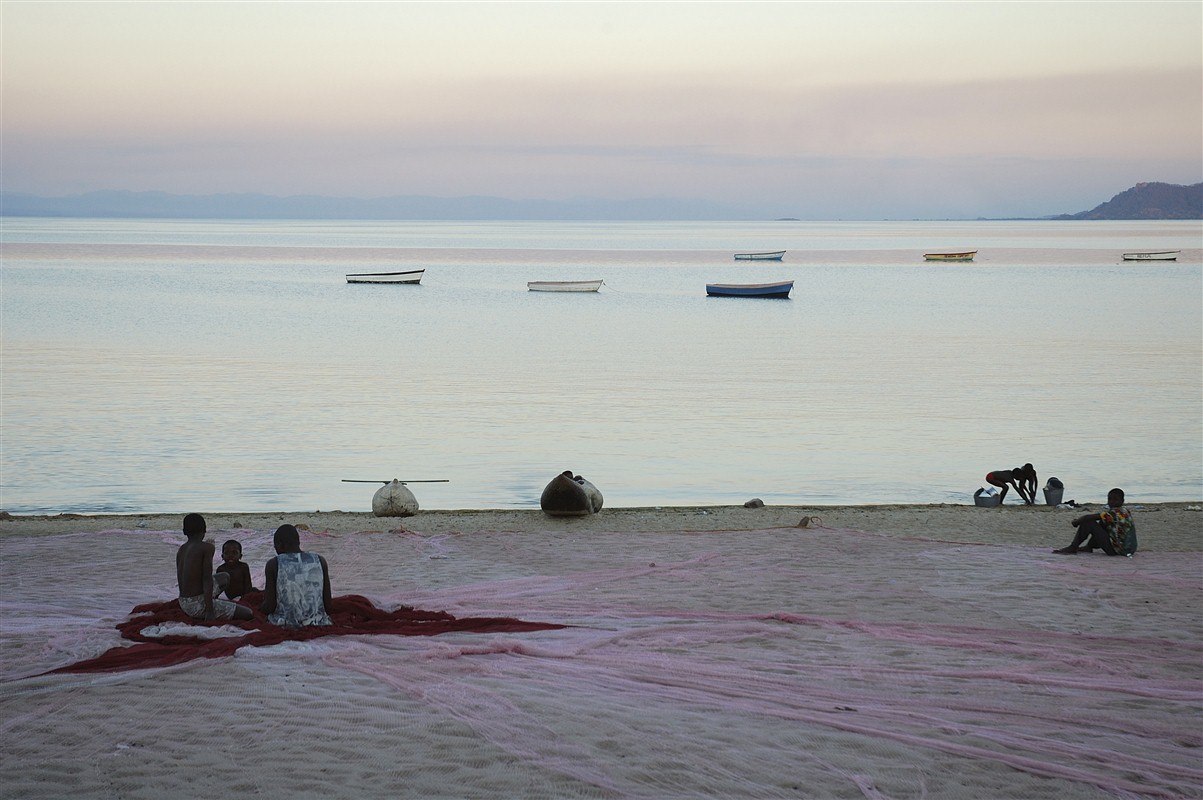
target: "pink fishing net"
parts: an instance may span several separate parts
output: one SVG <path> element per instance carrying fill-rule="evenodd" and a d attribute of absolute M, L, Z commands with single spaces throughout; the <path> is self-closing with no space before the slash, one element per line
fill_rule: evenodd
<path fill-rule="evenodd" d="M 850 531 L 824 529 L 686 534 L 603 534 L 587 540 L 560 534 L 392 535 L 306 536 L 304 546 L 330 561 L 336 593 L 354 589 L 384 609 L 407 605 L 463 616 L 505 617 L 571 625 L 559 630 L 424 637 L 358 636 L 238 650 L 229 663 L 264 679 L 282 664 L 379 698 L 363 706 L 398 707 L 411 737 L 450 724 L 470 737 L 483 763 L 443 796 L 498 792 L 529 797 L 607 796 L 906 797 L 1004 796 L 1091 797 L 1203 797 L 1203 572 L 1199 554 L 1141 552 L 1133 559 L 1053 556 L 1045 549 L 905 540 Z M 38 707 L 69 713 L 81 692 L 114 691 L 76 676 L 33 677 L 121 645 L 116 627 L 135 604 L 172 596 L 171 556 L 180 534 L 116 531 L 103 534 L 14 538 L 3 542 L 3 734 L 41 747 Z M 270 547 L 270 532 L 237 531 L 258 586 Z M 340 726 L 371 726 L 372 711 L 332 704 Z M 32 753 L 16 748 L 6 753 L 1 778 Z M 386 786 L 395 765 L 372 766 Z M 152 670 L 129 674 L 125 681 L 151 681 Z"/>

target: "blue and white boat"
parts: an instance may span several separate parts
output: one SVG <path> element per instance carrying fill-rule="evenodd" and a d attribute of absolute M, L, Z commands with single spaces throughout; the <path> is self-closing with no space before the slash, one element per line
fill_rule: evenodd
<path fill-rule="evenodd" d="M 345 275 L 348 284 L 409 284 L 413 285 L 420 284 L 425 268 L 398 272 L 374 273 L 354 273 Z"/>
<path fill-rule="evenodd" d="M 602 279 L 596 280 L 572 281 L 527 281 L 528 291 L 551 292 L 598 292 L 603 283 Z"/>
<path fill-rule="evenodd" d="M 706 291 L 709 296 L 776 298 L 788 298 L 795 282 L 791 280 L 771 283 L 753 284 L 706 284 Z"/>
<path fill-rule="evenodd" d="M 773 251 L 771 252 L 736 253 L 734 256 L 735 260 L 774 260 L 781 261 L 786 251 Z"/>

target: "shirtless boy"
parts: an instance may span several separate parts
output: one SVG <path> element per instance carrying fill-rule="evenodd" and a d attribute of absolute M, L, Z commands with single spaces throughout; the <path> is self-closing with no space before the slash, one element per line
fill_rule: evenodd
<path fill-rule="evenodd" d="M 1014 485 L 1018 492 L 1019 487 L 1016 483 L 1015 470 L 996 470 L 987 473 L 985 477 L 986 482 L 1001 489 L 999 500 L 1000 503 L 1005 500 L 1008 490 Z"/>
<path fill-rule="evenodd" d="M 1016 488 L 1027 505 L 1035 505 L 1036 491 L 1038 480 L 1036 471 L 1031 463 L 1025 463 L 1023 467 L 1013 470 L 1013 476 L 1016 482 Z"/>
<path fill-rule="evenodd" d="M 241 561 L 242 553 L 242 548 L 239 541 L 232 539 L 226 541 L 223 545 L 221 553 L 224 563 L 216 568 L 214 579 L 220 582 L 225 577 L 224 591 L 227 598 L 234 600 L 250 592 L 256 591 L 252 583 L 249 567 L 245 562 Z"/>
<path fill-rule="evenodd" d="M 1034 505 L 1037 476 L 1032 464 L 1028 463 L 1023 466 L 1008 470 L 997 470 L 987 473 L 985 479 L 989 484 L 1001 488 L 1000 503 L 1005 499 L 1009 488 L 1013 486 L 1021 497 L 1026 505 Z"/>
<path fill-rule="evenodd" d="M 224 580 L 216 585 L 213 569 L 214 544 L 204 539 L 207 524 L 201 515 L 193 513 L 186 516 L 183 521 L 183 531 L 188 540 L 177 550 L 176 558 L 177 578 L 179 589 L 179 606 L 191 617 L 204 620 L 223 619 L 249 620 L 254 618 L 251 609 L 227 600 L 216 599 L 215 595 L 224 587 Z"/>

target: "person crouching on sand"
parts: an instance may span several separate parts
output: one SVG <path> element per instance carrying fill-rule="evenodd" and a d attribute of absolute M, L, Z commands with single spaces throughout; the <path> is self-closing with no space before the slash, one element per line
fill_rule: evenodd
<path fill-rule="evenodd" d="M 1020 496 L 1026 505 L 1035 505 L 1035 492 L 1038 479 L 1034 467 L 1028 463 L 1023 466 L 1008 470 L 997 470 L 987 473 L 985 479 L 989 484 L 1001 488 L 1000 503 L 1005 499 L 1009 488 L 1013 487 Z"/>
<path fill-rule="evenodd" d="M 1013 476 L 1016 481 L 1016 489 L 1024 500 L 1026 505 L 1035 505 L 1036 492 L 1038 481 L 1038 477 L 1036 471 L 1031 463 L 1025 463 L 1023 467 L 1013 470 Z"/>
<path fill-rule="evenodd" d="M 216 597 L 227 585 L 228 575 L 214 575 L 213 566 L 214 544 L 205 540 L 206 526 L 204 518 L 199 514 L 192 513 L 184 517 L 182 529 L 188 540 L 177 550 L 176 561 L 180 608 L 192 618 L 208 620 L 219 619 L 249 620 L 254 618 L 250 608 Z"/>
<path fill-rule="evenodd" d="M 996 470 L 987 473 L 985 477 L 986 482 L 1001 489 L 999 500 L 1000 504 L 1004 501 L 1009 489 L 1015 484 L 1014 470 Z"/>
<path fill-rule="evenodd" d="M 274 544 L 277 556 L 268 561 L 265 568 L 264 600 L 260 608 L 272 625 L 294 628 L 315 625 L 332 625 L 329 615 L 332 605 L 332 596 L 327 562 L 322 556 L 301 551 L 298 531 L 293 525 L 285 524 L 278 528 L 274 536 Z"/>
<path fill-rule="evenodd" d="M 1100 548 L 1108 555 L 1123 555 L 1131 557 L 1137 548 L 1136 529 L 1130 513 L 1124 506 L 1125 496 L 1122 489 L 1114 488 L 1108 494 L 1108 509 L 1100 513 L 1081 516 L 1072 520 L 1071 524 L 1078 529 L 1070 546 L 1052 551 L 1057 554 L 1075 554 L 1081 551 L 1090 552 L 1095 548 Z"/>

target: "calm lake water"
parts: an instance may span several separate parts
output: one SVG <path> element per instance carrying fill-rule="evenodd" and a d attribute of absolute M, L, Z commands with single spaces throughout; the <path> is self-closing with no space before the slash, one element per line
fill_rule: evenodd
<path fill-rule="evenodd" d="M 1102 501 L 1111 486 L 1123 486 L 1133 502 L 1203 499 L 1203 233 L 1199 222 L 709 223 L 158 221 L 154 220 L 3 219 L 2 508 L 12 512 L 368 510 L 375 487 L 341 480 L 450 479 L 412 486 L 423 508 L 537 507 L 542 486 L 564 468 L 583 474 L 601 489 L 609 506 L 771 503 L 970 502 L 986 471 L 1034 462 L 1041 479 L 1060 477 L 1069 500 Z M 706 282 L 763 282 L 795 279 L 791 300 L 706 298 Z M 348 286 L 345 272 L 427 269 L 421 286 Z M 598 294 L 530 294 L 527 280 L 605 279 Z M 1181 248 L 1176 263 L 1123 263 L 1122 251 Z M 924 251 L 978 249 L 972 264 L 925 264 Z M 734 262 L 734 251 L 787 249 L 783 262 Z"/>

